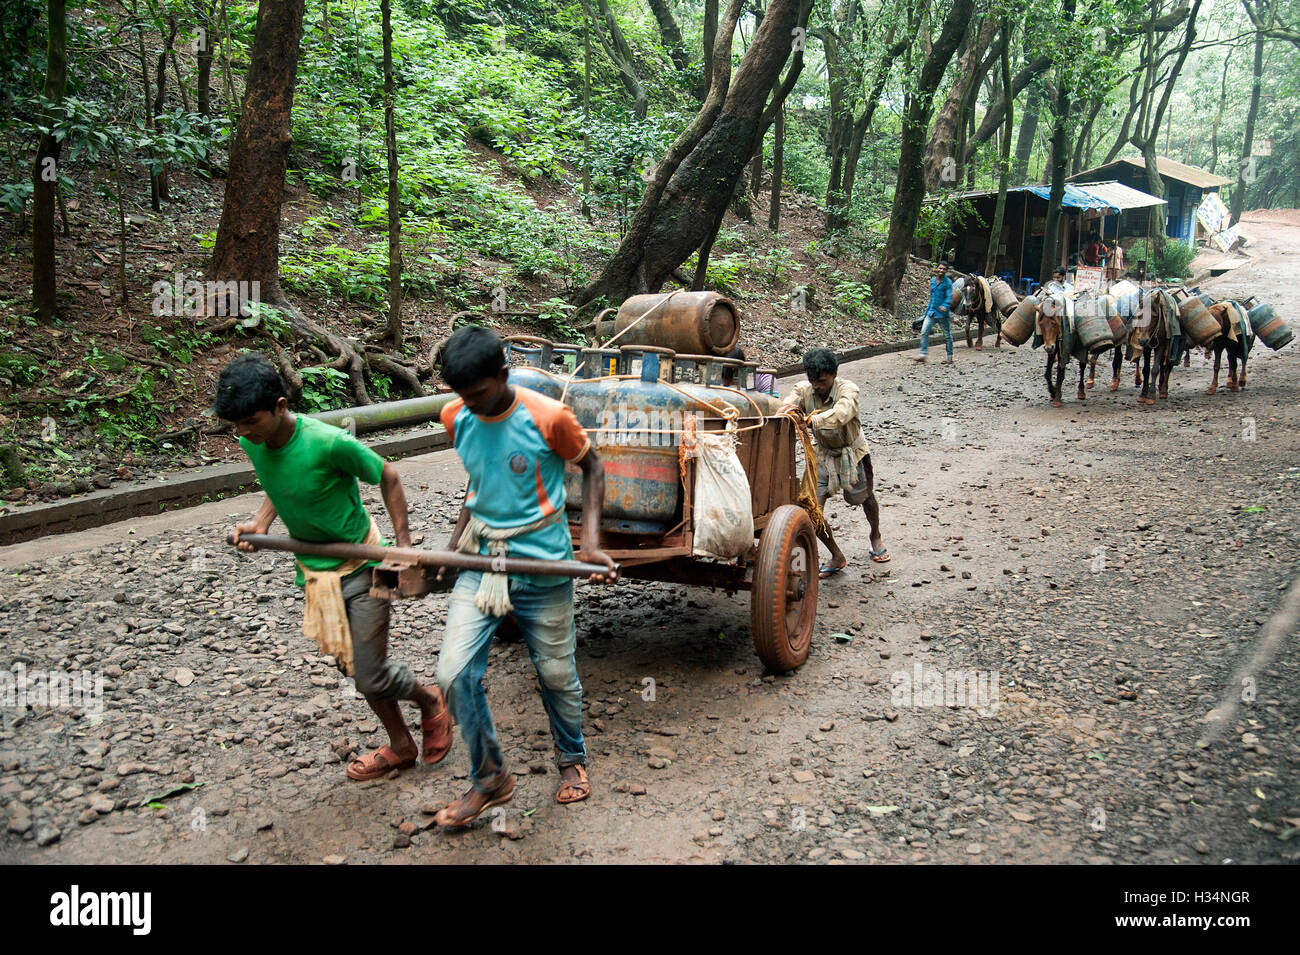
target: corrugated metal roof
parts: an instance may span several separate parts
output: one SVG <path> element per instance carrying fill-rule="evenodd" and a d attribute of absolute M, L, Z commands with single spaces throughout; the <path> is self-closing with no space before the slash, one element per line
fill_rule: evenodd
<path fill-rule="evenodd" d="M 1211 188 L 1229 184 L 1232 180 L 1226 179 L 1199 168 L 1184 164 L 1162 156 L 1156 156 L 1157 171 L 1162 175 L 1201 188 Z M 1068 177 L 1071 182 L 1102 172 L 1111 171 L 1116 167 L 1125 165 L 1139 169 L 1145 169 L 1145 162 L 1139 158 L 1129 158 L 1115 161 Z"/>
<path fill-rule="evenodd" d="M 1157 205 L 1166 204 L 1165 200 L 1117 182 L 1104 182 L 1080 184 L 1076 187 L 1093 196 L 1114 209 L 1121 210 L 1152 207 Z"/>

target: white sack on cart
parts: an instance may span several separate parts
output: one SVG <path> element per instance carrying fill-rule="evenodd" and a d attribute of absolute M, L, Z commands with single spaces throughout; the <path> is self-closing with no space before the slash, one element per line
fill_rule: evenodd
<path fill-rule="evenodd" d="M 754 543 L 754 530 L 749 482 L 735 450 L 736 436 L 726 432 L 700 432 L 696 435 L 697 447 L 697 461 L 693 508 L 695 521 L 694 555 L 730 559 L 748 553 Z"/>

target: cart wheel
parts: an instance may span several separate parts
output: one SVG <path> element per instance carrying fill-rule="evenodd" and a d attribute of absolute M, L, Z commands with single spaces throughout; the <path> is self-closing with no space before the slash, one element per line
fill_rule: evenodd
<path fill-rule="evenodd" d="M 751 619 L 753 639 L 758 658 L 772 671 L 783 672 L 795 669 L 804 663 L 809 653 L 815 621 L 819 579 L 817 570 L 818 546 L 812 520 L 803 509 L 795 505 L 783 505 L 774 511 L 760 538 L 751 594 Z"/>

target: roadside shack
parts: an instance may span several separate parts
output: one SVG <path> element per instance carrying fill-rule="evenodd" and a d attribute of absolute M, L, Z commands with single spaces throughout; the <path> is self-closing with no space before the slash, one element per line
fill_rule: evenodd
<path fill-rule="evenodd" d="M 1077 266 L 1087 235 L 1094 231 L 1110 246 L 1118 238 L 1125 249 L 1151 231 L 1151 208 L 1164 204 L 1164 200 L 1117 182 L 1078 184 L 1066 183 L 1058 234 L 1059 265 Z M 1008 188 L 1002 233 L 999 239 L 993 272 L 1021 290 L 1042 280 L 1038 274 L 1043 253 L 1050 188 L 1046 184 Z M 959 272 L 984 271 L 990 240 L 989 227 L 993 219 L 997 198 L 996 189 L 959 193 L 971 208 L 967 216 L 956 224 L 943 248 L 936 250 L 927 243 L 918 245 L 916 253 L 927 258 L 948 255 Z"/>

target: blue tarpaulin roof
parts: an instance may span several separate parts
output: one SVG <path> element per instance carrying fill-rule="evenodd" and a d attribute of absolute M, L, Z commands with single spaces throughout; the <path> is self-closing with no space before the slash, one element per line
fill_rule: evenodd
<path fill-rule="evenodd" d="M 1066 183 L 1064 195 L 1062 201 L 1062 206 L 1089 209 L 1104 209 L 1112 211 L 1118 211 L 1114 206 L 1099 198 L 1070 183 Z M 1050 186 L 1029 186 L 1026 190 L 1045 200 L 1049 200 L 1051 192 Z"/>

